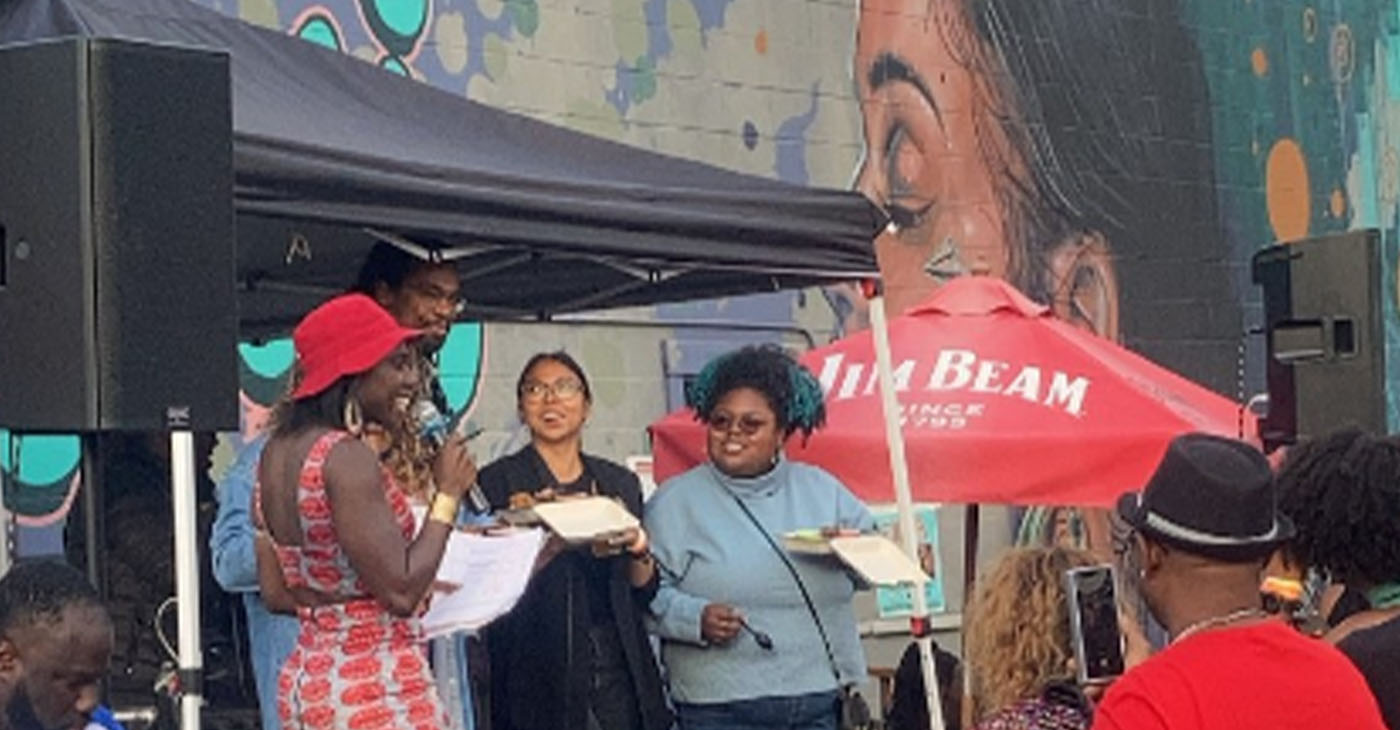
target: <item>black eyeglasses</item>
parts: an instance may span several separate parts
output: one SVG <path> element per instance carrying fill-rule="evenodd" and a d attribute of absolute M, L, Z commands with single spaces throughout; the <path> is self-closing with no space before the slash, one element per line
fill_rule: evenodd
<path fill-rule="evenodd" d="M 464 297 L 460 290 L 450 291 L 431 285 L 412 285 L 408 287 L 416 294 L 424 298 L 431 300 L 436 304 L 444 306 L 451 309 L 454 315 L 460 314 L 465 308 L 465 302 Z"/>
<path fill-rule="evenodd" d="M 715 431 L 727 433 L 737 428 L 740 433 L 746 436 L 751 436 L 755 435 L 769 425 L 771 422 L 756 415 L 748 414 L 738 417 L 725 413 L 713 413 L 708 420 L 709 428 Z"/>

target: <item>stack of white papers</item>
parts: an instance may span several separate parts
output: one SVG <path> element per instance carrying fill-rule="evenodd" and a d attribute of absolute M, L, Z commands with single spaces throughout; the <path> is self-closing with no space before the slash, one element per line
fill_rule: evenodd
<path fill-rule="evenodd" d="M 450 536 L 437 576 L 437 582 L 458 586 L 450 592 L 434 591 L 429 607 L 421 622 L 427 638 L 435 638 L 463 630 L 477 630 L 510 611 L 524 593 L 545 537 L 544 531 L 537 529 L 522 529 L 487 535 L 472 534 L 454 530 Z"/>

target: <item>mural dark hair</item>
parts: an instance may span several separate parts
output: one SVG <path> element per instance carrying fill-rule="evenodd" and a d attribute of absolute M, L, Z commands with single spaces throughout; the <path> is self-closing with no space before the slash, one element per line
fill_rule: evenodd
<path fill-rule="evenodd" d="M 1298 533 L 1290 546 L 1293 557 L 1351 586 L 1363 589 L 1377 584 L 1400 581 L 1400 440 L 1373 436 L 1353 427 L 1299 444 L 1291 450 L 1277 478 L 1280 510 L 1294 521 Z"/>
<path fill-rule="evenodd" d="M 7 632 L 17 627 L 39 623 L 55 623 L 61 620 L 63 612 L 71 606 L 90 607 L 106 611 L 97 592 L 82 573 L 65 563 L 51 560 L 22 561 L 12 566 L 0 581 L 0 633 Z"/>
<path fill-rule="evenodd" d="M 1216 337 L 1212 352 L 1232 366 L 1239 328 L 1238 306 L 1221 308 L 1220 317 L 1233 318 L 1203 338 L 1197 319 L 1153 316 L 1161 299 L 1235 301 L 1237 293 L 1225 261 L 1230 256 L 1218 213 L 1209 93 L 1201 53 L 1174 0 L 1075 0 L 1071 2 L 1026 2 L 1022 0 L 965 0 L 972 31 L 947 40 L 963 64 L 976 71 L 978 106 L 986 111 L 976 118 L 980 152 L 999 181 L 996 187 L 1010 242 L 1008 280 L 1042 303 L 1074 294 L 1098 275 L 1092 267 L 1074 269 L 1064 280 L 1055 280 L 1051 260 L 1063 244 L 1101 234 L 1115 259 L 1132 259 L 1134 263 L 1113 273 L 1127 302 L 1152 302 L 1150 306 L 1124 306 L 1121 327 L 1129 344 L 1155 359 L 1206 380 L 1218 389 L 1233 390 L 1232 369 L 1218 373 L 1221 362 L 1201 362 L 1200 348 L 1186 352 L 1159 343 Z"/>
<path fill-rule="evenodd" d="M 750 388 L 762 394 L 777 417 L 778 425 L 787 436 L 798 430 L 807 436 L 824 425 L 826 416 L 822 389 L 816 378 L 782 349 L 773 345 L 757 345 L 745 347 L 718 357 L 709 362 L 686 388 L 686 403 L 694 410 L 698 420 L 707 421 L 720 400 L 727 394 L 739 388 Z"/>
<path fill-rule="evenodd" d="M 528 375 L 540 363 L 550 361 L 555 362 L 569 369 L 581 384 L 585 401 L 591 404 L 593 399 L 590 383 L 582 367 L 573 357 L 563 350 L 548 352 L 541 352 L 534 355 L 526 362 L 519 375 L 516 387 L 516 393 L 518 401 L 522 397 L 523 391 Z"/>

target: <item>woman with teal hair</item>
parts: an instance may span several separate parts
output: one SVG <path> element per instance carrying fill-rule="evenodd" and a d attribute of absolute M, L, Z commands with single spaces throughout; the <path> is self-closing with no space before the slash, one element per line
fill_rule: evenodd
<path fill-rule="evenodd" d="M 777 347 L 759 346 L 728 353 L 707 365 L 687 391 L 687 403 L 707 426 L 708 461 L 664 483 L 646 507 L 644 522 L 662 578 L 651 608 L 653 630 L 659 635 L 681 730 L 752 728 L 835 729 L 841 690 L 865 677 L 866 668 L 851 601 L 858 582 L 832 556 L 790 554 L 781 546 L 785 533 L 816 528 L 869 531 L 874 528 L 867 508 L 832 475 L 814 466 L 785 460 L 782 445 L 799 430 L 805 438 L 825 423 L 822 388 L 812 374 Z"/>

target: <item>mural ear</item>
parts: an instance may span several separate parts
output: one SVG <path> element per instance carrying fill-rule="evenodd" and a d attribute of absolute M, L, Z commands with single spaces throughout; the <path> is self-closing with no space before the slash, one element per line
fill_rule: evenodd
<path fill-rule="evenodd" d="M 1057 317 L 1114 341 L 1119 340 L 1119 298 L 1117 278 L 1107 242 L 1099 232 L 1089 231 L 1067 238 L 1049 249 L 1046 289 L 1050 294 L 1050 306 Z"/>

